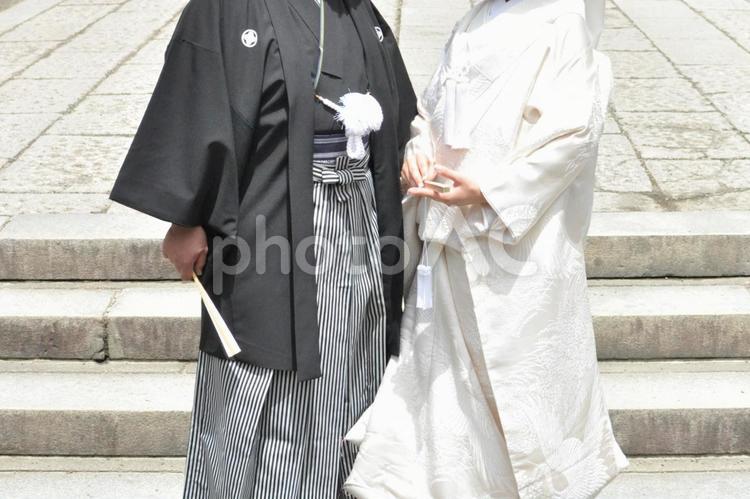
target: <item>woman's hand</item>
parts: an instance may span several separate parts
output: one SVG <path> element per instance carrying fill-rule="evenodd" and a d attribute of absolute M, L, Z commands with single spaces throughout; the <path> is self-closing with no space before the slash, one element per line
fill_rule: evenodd
<path fill-rule="evenodd" d="M 434 173 L 448 179 L 453 181 L 453 186 L 450 191 L 443 193 L 439 192 L 428 187 L 412 187 L 407 192 L 412 195 L 420 197 L 426 197 L 452 206 L 475 205 L 486 205 L 488 204 L 478 184 L 465 175 L 448 168 L 438 165 L 433 168 Z"/>
<path fill-rule="evenodd" d="M 164 256 L 170 260 L 180 274 L 182 280 L 188 281 L 192 280 L 192 272 L 195 271 L 197 275 L 201 274 L 205 265 L 208 251 L 207 239 L 205 231 L 202 226 L 190 227 L 172 224 L 165 237 L 162 244 L 162 252 Z"/>
<path fill-rule="evenodd" d="M 401 175 L 401 180 L 402 186 L 405 190 L 412 187 L 422 187 L 424 184 L 424 180 L 430 180 L 435 176 L 432 168 L 434 161 L 422 152 L 407 152 L 402 168 Z"/>

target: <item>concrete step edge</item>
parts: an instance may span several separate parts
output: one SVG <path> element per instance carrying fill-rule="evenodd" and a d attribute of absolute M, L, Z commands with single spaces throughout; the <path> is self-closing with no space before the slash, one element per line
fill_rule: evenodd
<path fill-rule="evenodd" d="M 167 279 L 176 277 L 174 270 L 161 255 L 160 242 L 169 224 L 165 222 L 137 213 L 133 214 L 30 214 L 16 215 L 0 227 L 0 279 L 37 279 L 54 280 L 77 279 Z M 592 277 L 629 277 L 673 275 L 682 276 L 705 276 L 750 275 L 750 211 L 703 211 L 699 212 L 621 212 L 593 214 L 586 247 L 588 275 Z"/>
<path fill-rule="evenodd" d="M 169 472 L 182 473 L 184 469 L 185 457 L 101 457 L 0 455 L 0 472 L 152 472 L 156 473 Z M 750 455 L 683 456 L 627 456 L 631 464 L 625 469 L 625 473 L 668 473 L 691 472 L 737 472 L 750 473 Z"/>
<path fill-rule="evenodd" d="M 19 358 L 124 359 L 196 359 L 199 335 L 200 298 L 192 283 L 136 281 L 120 282 L 101 281 L 69 282 L 26 281 L 22 282 L 0 282 L 0 352 L 7 357 Z M 722 278 L 718 279 L 664 279 L 590 280 L 589 293 L 599 359 L 648 359 L 750 357 L 750 278 Z"/>
<path fill-rule="evenodd" d="M 0 455 L 0 472 L 116 472 L 120 473 L 137 472 L 151 472 L 155 473 L 170 472 L 177 472 L 182 473 L 185 463 L 185 458 L 181 457 L 93 457 L 71 456 L 33 456 L 11 455 Z"/>
<path fill-rule="evenodd" d="M 0 362 L 0 426 L 11 429 L 0 440 L 0 453 L 30 455 L 131 456 L 184 456 L 195 380 L 186 363 L 106 362 L 98 372 L 95 363 L 67 361 L 6 361 Z M 750 454 L 750 390 L 750 360 L 688 361 L 620 362 L 600 362 L 601 386 L 617 439 L 626 455 Z"/>
<path fill-rule="evenodd" d="M 80 361 L 32 360 L 0 360 L 0 410 L 81 410 L 139 412 L 189 411 L 193 392 L 195 362 L 107 361 L 101 363 Z M 599 361 L 598 365 L 609 408 L 615 410 L 668 409 L 733 409 L 750 410 L 750 359 L 715 360 L 621 361 Z"/>

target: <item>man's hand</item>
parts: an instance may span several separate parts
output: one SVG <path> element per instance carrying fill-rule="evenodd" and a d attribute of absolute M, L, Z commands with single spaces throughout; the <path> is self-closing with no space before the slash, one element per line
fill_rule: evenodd
<path fill-rule="evenodd" d="M 427 197 L 444 203 L 448 205 L 458 206 L 475 204 L 480 205 L 486 205 L 487 202 L 478 184 L 465 175 L 443 166 L 438 165 L 433 168 L 435 174 L 453 181 L 453 186 L 450 191 L 443 193 L 439 192 L 428 187 L 413 187 L 408 190 L 409 194 L 420 197 Z"/>
<path fill-rule="evenodd" d="M 205 231 L 202 226 L 190 227 L 172 224 L 165 237 L 162 244 L 162 252 L 164 256 L 170 260 L 180 274 L 182 280 L 191 281 L 193 269 L 199 275 L 201 274 L 205 265 L 208 251 L 207 239 Z"/>
<path fill-rule="evenodd" d="M 433 161 L 422 153 L 414 152 L 406 155 L 402 168 L 401 175 L 402 186 L 406 189 L 413 187 L 423 187 L 425 180 L 430 180 L 435 177 L 432 167 Z"/>

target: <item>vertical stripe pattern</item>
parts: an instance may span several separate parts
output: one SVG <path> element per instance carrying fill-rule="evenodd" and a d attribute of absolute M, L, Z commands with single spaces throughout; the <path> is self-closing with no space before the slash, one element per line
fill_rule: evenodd
<path fill-rule="evenodd" d="M 198 356 L 194 397 L 185 474 L 185 498 L 251 497 L 256 454 L 254 449 L 256 430 L 264 404 L 265 396 L 271 383 L 273 371 L 236 360 L 227 360 L 208 354 L 201 350 Z"/>
<path fill-rule="evenodd" d="M 362 161 L 349 160 L 345 155 L 346 136 L 316 136 L 313 176 L 314 213 L 317 295 L 322 377 L 299 383 L 294 372 L 270 370 L 233 359 L 222 359 L 199 351 L 193 408 L 185 474 L 184 498 L 249 499 L 332 499 L 343 497 L 341 487 L 354 462 L 357 450 L 342 438 L 373 400 L 385 368 L 385 312 L 374 188 L 369 166 L 369 152 Z"/>

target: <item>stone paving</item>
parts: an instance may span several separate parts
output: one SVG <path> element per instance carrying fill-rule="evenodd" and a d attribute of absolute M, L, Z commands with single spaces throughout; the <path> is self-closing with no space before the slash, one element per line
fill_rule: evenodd
<path fill-rule="evenodd" d="M 0 223 L 4 217 L 22 213 L 112 213 L 129 211 L 106 198 L 160 71 L 164 50 L 185 0 L 7 0 L 0 2 Z M 750 43 L 750 0 L 615 0 L 608 3 L 606 29 L 599 47 L 611 57 L 617 81 L 605 134 L 601 144 L 595 210 L 604 211 L 750 210 Z M 400 38 L 405 59 L 418 90 L 427 83 L 453 24 L 470 5 L 469 0 L 375 0 Z"/>

